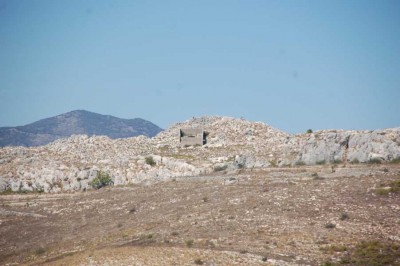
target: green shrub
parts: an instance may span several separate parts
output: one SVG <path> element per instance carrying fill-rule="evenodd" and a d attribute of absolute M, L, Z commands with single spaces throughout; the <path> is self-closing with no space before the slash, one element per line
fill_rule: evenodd
<path fill-rule="evenodd" d="M 383 187 L 377 188 L 376 187 L 375 192 L 379 195 L 387 195 L 390 193 L 400 193 L 400 180 L 390 182 L 388 185 L 384 185 Z"/>
<path fill-rule="evenodd" d="M 294 164 L 297 166 L 302 166 L 306 165 L 306 163 L 302 161 L 298 161 Z"/>
<path fill-rule="evenodd" d="M 388 173 L 389 171 L 389 169 L 385 168 L 382 170 L 384 173 Z"/>
<path fill-rule="evenodd" d="M 342 265 L 370 266 L 396 265 L 399 265 L 400 251 L 400 245 L 396 244 L 392 242 L 382 242 L 374 240 L 372 241 L 364 241 L 358 244 L 346 255 L 341 258 L 340 263 Z"/>
<path fill-rule="evenodd" d="M 396 180 L 398 181 L 394 181 L 389 184 L 390 188 L 390 192 L 395 193 L 400 193 L 400 180 Z"/>
<path fill-rule="evenodd" d="M 16 193 L 14 192 L 13 192 L 11 188 L 7 188 L 7 189 L 1 192 L 0 191 L 0 195 L 10 195 Z"/>
<path fill-rule="evenodd" d="M 228 165 L 218 165 L 214 167 L 214 172 L 217 172 L 226 170 L 228 167 Z"/>
<path fill-rule="evenodd" d="M 88 184 L 90 185 L 95 189 L 99 189 L 106 186 L 111 185 L 114 183 L 108 173 L 102 171 L 98 171 L 96 177 Z"/>
<path fill-rule="evenodd" d="M 381 164 L 381 160 L 378 158 L 372 158 L 367 162 L 370 164 Z"/>
<path fill-rule="evenodd" d="M 346 246 L 342 245 L 331 245 L 324 247 L 323 247 L 319 249 L 325 253 L 330 254 L 332 254 L 338 252 L 344 252 L 348 250 L 348 248 Z"/>
<path fill-rule="evenodd" d="M 388 195 L 390 193 L 390 189 L 382 188 L 378 188 L 376 189 L 375 190 L 376 194 L 381 195 L 381 196 Z"/>
<path fill-rule="evenodd" d="M 186 246 L 188 247 L 192 247 L 194 243 L 194 240 L 193 239 L 189 239 L 185 241 Z"/>
<path fill-rule="evenodd" d="M 331 222 L 330 222 L 326 224 L 325 223 L 325 228 L 330 229 L 332 229 L 336 227 L 336 224 L 335 224 Z"/>
<path fill-rule="evenodd" d="M 319 165 L 325 165 L 326 163 L 326 161 L 324 160 L 320 160 L 322 161 L 317 161 L 316 164 Z"/>
<path fill-rule="evenodd" d="M 390 161 L 390 163 L 395 164 L 399 164 L 400 162 L 400 157 L 393 159 Z"/>
<path fill-rule="evenodd" d="M 344 212 L 344 213 L 341 214 L 340 219 L 340 220 L 344 221 L 343 220 L 349 219 L 349 215 L 348 214 Z"/>
<path fill-rule="evenodd" d="M 335 159 L 335 161 L 334 159 L 332 163 L 335 164 L 341 164 L 342 162 L 343 161 L 339 159 Z"/>
<path fill-rule="evenodd" d="M 354 159 L 349 163 L 354 164 L 359 164 L 360 163 L 358 159 L 356 158 Z"/>
<path fill-rule="evenodd" d="M 155 166 L 156 164 L 156 163 L 153 157 L 151 156 L 147 156 L 149 157 L 145 157 L 145 160 L 146 164 L 150 165 L 151 166 Z"/>
<path fill-rule="evenodd" d="M 36 255 L 41 255 L 45 253 L 46 251 L 46 249 L 42 247 L 40 247 L 36 249 L 35 252 Z"/>
<path fill-rule="evenodd" d="M 313 130 L 312 129 L 309 129 L 305 132 L 308 134 L 314 133 L 313 132 Z"/>
<path fill-rule="evenodd" d="M 201 259 L 197 258 L 199 259 L 195 259 L 194 262 L 196 265 L 203 265 L 204 263 Z"/>

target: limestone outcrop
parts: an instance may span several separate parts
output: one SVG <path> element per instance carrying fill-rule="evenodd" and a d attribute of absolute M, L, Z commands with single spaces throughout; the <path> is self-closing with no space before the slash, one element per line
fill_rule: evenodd
<path fill-rule="evenodd" d="M 21 147 L 8 147 L 0 149 L 0 191 L 11 189 L 13 191 L 41 191 L 51 193 L 63 191 L 80 191 L 92 188 L 91 183 L 96 177 L 98 171 L 107 172 L 115 185 L 119 185 L 143 182 L 150 182 L 170 178 L 195 176 L 220 172 L 229 172 L 244 168 L 255 168 L 336 163 L 344 164 L 349 163 L 388 162 L 400 158 L 400 128 L 369 131 L 324 130 L 308 134 L 291 135 L 260 122 L 251 122 L 246 120 L 227 117 L 209 116 L 207 117 L 195 118 L 176 124 L 152 138 L 142 136 L 124 139 L 113 139 L 103 136 L 93 136 L 77 135 L 42 146 L 29 148 Z M 202 128 L 208 133 L 206 145 L 195 147 L 182 147 L 179 143 L 179 128 Z M 151 158 L 151 164 L 147 158 Z"/>
<path fill-rule="evenodd" d="M 295 164 L 304 163 L 310 165 L 314 164 L 333 163 L 353 163 L 384 162 L 390 162 L 400 157 L 400 128 L 370 131 L 357 131 L 327 130 L 319 131 L 315 133 L 299 135 L 295 136 L 295 142 L 293 146 L 298 148 L 297 156 L 294 161 Z M 290 150 L 290 147 L 285 148 Z"/>

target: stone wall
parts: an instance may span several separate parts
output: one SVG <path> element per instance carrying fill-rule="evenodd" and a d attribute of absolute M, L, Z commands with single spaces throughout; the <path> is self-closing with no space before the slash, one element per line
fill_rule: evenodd
<path fill-rule="evenodd" d="M 205 141 L 204 130 L 200 128 L 189 128 L 185 129 L 180 129 L 179 135 L 180 137 L 180 144 L 183 146 L 192 146 L 201 145 L 205 144 Z"/>

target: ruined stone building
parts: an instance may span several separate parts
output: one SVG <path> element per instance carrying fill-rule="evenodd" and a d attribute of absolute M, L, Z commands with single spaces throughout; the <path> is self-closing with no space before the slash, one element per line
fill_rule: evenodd
<path fill-rule="evenodd" d="M 184 129 L 180 129 L 179 136 L 180 140 L 180 144 L 183 146 L 191 146 L 202 145 L 206 143 L 206 135 L 205 131 L 201 128 L 188 128 Z"/>

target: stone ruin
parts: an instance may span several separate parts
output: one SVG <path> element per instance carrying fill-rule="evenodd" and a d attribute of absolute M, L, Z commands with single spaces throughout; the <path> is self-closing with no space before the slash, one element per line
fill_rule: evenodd
<path fill-rule="evenodd" d="M 181 146 L 196 146 L 200 145 L 201 146 L 205 144 L 206 144 L 206 135 L 205 131 L 201 128 L 187 128 L 185 129 L 180 129 L 179 132 L 179 137 Z"/>

